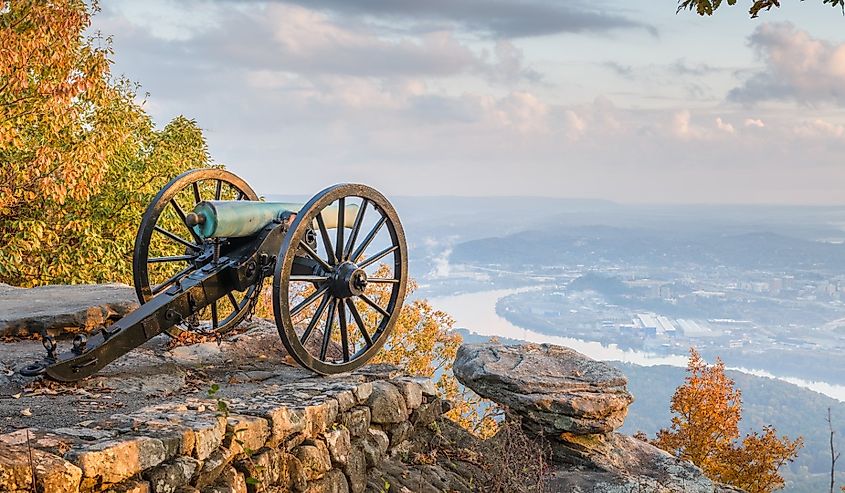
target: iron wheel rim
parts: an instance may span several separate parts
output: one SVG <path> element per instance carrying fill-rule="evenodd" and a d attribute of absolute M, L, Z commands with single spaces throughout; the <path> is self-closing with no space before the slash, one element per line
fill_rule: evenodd
<path fill-rule="evenodd" d="M 384 196 L 373 188 L 358 184 L 339 184 L 328 188 L 315 195 L 298 213 L 283 241 L 275 267 L 273 283 L 273 301 L 276 324 L 283 343 L 291 357 L 302 366 L 320 374 L 334 374 L 352 371 L 367 363 L 384 345 L 399 318 L 406 292 L 407 278 L 407 248 L 404 231 L 394 208 Z M 316 316 L 311 317 L 302 334 L 298 334 L 291 314 L 300 306 L 291 307 L 290 299 L 291 273 L 295 257 L 301 252 L 306 233 L 322 211 L 335 202 L 345 206 L 346 199 L 351 197 L 359 198 L 363 201 L 358 211 L 378 211 L 380 216 L 374 237 L 384 228 L 388 233 L 393 251 L 392 276 L 387 284 L 392 286 L 387 304 L 376 327 L 366 327 L 359 312 L 356 318 L 356 301 L 365 300 L 366 288 L 361 296 L 337 297 L 329 288 L 311 302 L 321 299 Z M 341 339 L 341 362 L 328 361 L 327 354 L 314 355 L 306 347 L 309 338 L 327 308 L 327 319 L 337 313 Z M 361 224 L 356 216 L 357 231 L 353 228 L 347 243 L 342 240 L 344 233 L 334 245 L 336 252 L 344 257 L 362 258 L 374 239 L 360 238 Z M 347 351 L 350 334 L 356 328 L 364 340 L 364 347 L 353 352 Z M 344 263 L 338 254 L 333 260 L 328 252 L 323 261 L 332 268 Z M 331 335 L 328 323 L 323 329 L 322 353 L 326 352 L 326 331 Z M 325 283 L 315 283 L 315 293 L 319 293 Z M 340 322 L 347 314 L 351 315 L 352 321 Z M 380 260 L 377 255 L 357 264 L 362 265 L 371 259 Z M 326 230 L 321 226 L 319 234 L 325 234 Z M 378 278 L 369 278 L 372 283 Z M 355 246 L 356 239 L 362 241 Z M 370 338 L 363 337 L 366 332 Z"/>
<path fill-rule="evenodd" d="M 162 188 L 147 207 L 140 223 L 133 250 L 133 284 L 140 303 L 144 304 L 157 294 L 163 291 L 188 275 L 202 267 L 202 265 L 188 265 L 175 275 L 161 283 L 151 286 L 150 277 L 150 254 L 150 246 L 154 231 L 176 243 L 188 242 L 199 248 L 194 258 L 199 257 L 209 247 L 184 222 L 184 214 L 190 210 L 182 208 L 176 200 L 177 196 L 190 188 L 195 196 L 194 207 L 200 200 L 221 198 L 223 185 L 228 185 L 237 195 L 237 200 L 259 201 L 258 195 L 243 179 L 226 170 L 217 168 L 192 169 L 175 177 Z M 216 314 L 221 311 L 216 302 L 211 305 L 210 333 L 224 333 L 235 327 L 248 313 L 260 293 L 260 283 L 248 287 L 240 301 L 234 293 L 230 292 L 225 298 L 224 302 L 232 305 L 232 312 L 221 319 Z M 184 228 L 181 235 L 171 231 L 164 230 L 184 240 L 180 241 L 161 231 L 165 229 L 157 223 L 167 208 L 172 208 L 177 216 L 181 217 Z M 202 197 L 199 183 L 207 181 L 216 183 L 213 197 Z M 178 331 L 193 328 L 191 323 L 183 323 Z M 188 240 L 182 236 L 186 232 L 190 235 Z"/>

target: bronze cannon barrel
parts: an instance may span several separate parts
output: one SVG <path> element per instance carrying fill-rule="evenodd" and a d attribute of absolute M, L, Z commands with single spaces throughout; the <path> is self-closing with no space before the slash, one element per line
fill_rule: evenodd
<path fill-rule="evenodd" d="M 283 202 L 239 201 L 203 201 L 196 205 L 192 213 L 188 214 L 187 220 L 189 224 L 201 238 L 226 238 L 251 236 L 262 230 L 265 226 L 278 219 L 286 212 L 298 213 L 304 204 Z M 322 219 L 328 229 L 336 228 L 338 220 L 338 206 L 330 206 L 321 212 Z M 344 227 L 351 228 L 358 211 L 358 204 L 345 205 L 344 220 Z M 318 227 L 315 221 L 314 228 Z"/>

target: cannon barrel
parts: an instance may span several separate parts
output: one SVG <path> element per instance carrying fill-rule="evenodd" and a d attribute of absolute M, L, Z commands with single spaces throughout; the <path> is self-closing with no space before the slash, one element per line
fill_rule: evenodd
<path fill-rule="evenodd" d="M 267 225 L 279 219 L 287 212 L 296 214 L 304 205 L 299 203 L 247 201 L 203 201 L 198 204 L 186 219 L 189 224 L 201 238 L 227 238 L 252 236 L 260 231 Z M 320 213 L 327 229 L 337 228 L 338 212 L 337 206 L 332 206 L 325 209 Z M 345 206 L 344 219 L 344 225 L 347 229 L 352 227 L 359 207 L 356 203 Z M 318 226 L 315 221 L 314 228 Z"/>

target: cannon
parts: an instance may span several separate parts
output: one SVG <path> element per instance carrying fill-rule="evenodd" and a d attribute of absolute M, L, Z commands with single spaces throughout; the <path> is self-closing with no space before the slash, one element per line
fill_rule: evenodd
<path fill-rule="evenodd" d="M 58 353 L 56 340 L 44 334 L 45 359 L 21 368 L 21 374 L 29 376 L 43 375 L 65 383 L 87 377 L 158 334 L 192 331 L 221 337 L 254 311 L 266 279 L 272 277 L 272 308 L 278 332 L 289 355 L 300 365 L 322 375 L 351 371 L 365 364 L 381 349 L 397 320 L 405 297 L 407 280 L 407 247 L 403 230 L 394 206 L 379 192 L 362 184 L 338 184 L 322 190 L 306 203 L 262 201 L 245 181 L 225 169 L 205 168 L 186 172 L 171 180 L 152 200 L 142 217 L 134 246 L 132 262 L 134 288 L 141 304 L 138 309 L 88 335 L 76 334 L 68 351 Z"/>

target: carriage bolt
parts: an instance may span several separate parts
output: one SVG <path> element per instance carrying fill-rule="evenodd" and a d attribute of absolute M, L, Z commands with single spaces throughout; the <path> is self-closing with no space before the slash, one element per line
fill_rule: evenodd
<path fill-rule="evenodd" d="M 165 319 L 171 322 L 176 322 L 181 321 L 182 317 L 177 311 L 171 308 L 166 311 L 165 315 Z"/>

